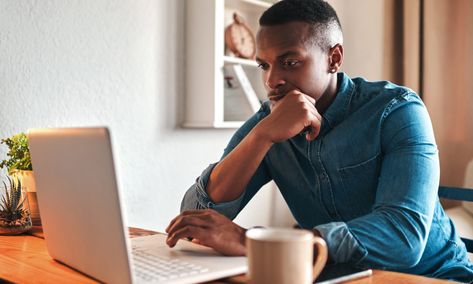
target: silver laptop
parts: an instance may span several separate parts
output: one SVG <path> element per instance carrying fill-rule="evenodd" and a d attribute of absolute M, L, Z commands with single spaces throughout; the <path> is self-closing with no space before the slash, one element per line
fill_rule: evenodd
<path fill-rule="evenodd" d="M 34 129 L 29 131 L 29 144 L 37 187 L 38 202 L 48 251 L 51 257 L 100 281 L 108 283 L 137 283 L 146 282 L 169 283 L 196 283 L 244 273 L 248 270 L 246 257 L 228 257 L 220 255 L 212 249 L 181 240 L 172 250 L 165 243 L 165 235 L 161 234 L 130 239 L 125 225 L 120 193 L 115 173 L 110 136 L 107 128 L 65 128 L 61 129 Z"/>

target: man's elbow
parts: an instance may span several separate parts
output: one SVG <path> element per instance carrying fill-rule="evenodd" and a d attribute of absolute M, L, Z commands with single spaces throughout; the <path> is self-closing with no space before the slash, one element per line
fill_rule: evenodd
<path fill-rule="evenodd" d="M 378 268 L 392 270 L 406 270 L 416 266 L 421 260 L 425 250 L 427 241 L 428 234 L 406 234 L 403 231 L 402 233 L 387 239 L 383 240 L 380 246 L 367 246 L 368 251 L 365 264 Z"/>
<path fill-rule="evenodd" d="M 397 215 L 393 216 L 394 224 L 398 224 L 393 231 L 392 238 L 389 242 L 392 244 L 388 245 L 390 253 L 386 253 L 390 260 L 390 262 L 393 267 L 390 268 L 402 270 L 411 268 L 417 265 L 421 260 L 427 244 L 430 228 L 430 223 L 426 216 L 413 212 L 408 212 L 408 214 Z"/>
<path fill-rule="evenodd" d="M 411 236 L 409 240 L 397 245 L 392 248 L 393 254 L 387 254 L 391 256 L 390 264 L 392 269 L 402 270 L 411 268 L 417 265 L 421 260 L 425 250 L 427 240 L 425 236 Z"/>
<path fill-rule="evenodd" d="M 408 269 L 413 267 L 417 265 L 420 261 L 422 257 L 424 250 L 423 246 L 422 248 L 418 247 L 420 248 L 406 248 L 406 252 L 402 254 L 400 258 L 393 261 L 397 267 L 398 265 L 397 269 Z"/>

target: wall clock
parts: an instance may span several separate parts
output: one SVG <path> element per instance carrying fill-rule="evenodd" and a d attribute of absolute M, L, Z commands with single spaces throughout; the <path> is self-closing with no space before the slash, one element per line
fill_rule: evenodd
<path fill-rule="evenodd" d="M 242 18 L 237 13 L 233 13 L 233 23 L 227 26 L 225 30 L 225 43 L 229 50 L 233 53 L 238 57 L 249 59 L 254 59 L 256 50 L 255 38 L 253 33 L 249 27 L 245 24 Z"/>

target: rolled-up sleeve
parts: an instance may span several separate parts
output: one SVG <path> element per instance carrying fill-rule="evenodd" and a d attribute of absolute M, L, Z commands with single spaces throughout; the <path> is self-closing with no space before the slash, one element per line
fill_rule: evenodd
<path fill-rule="evenodd" d="M 243 197 L 243 194 L 238 198 L 234 200 L 227 202 L 217 204 L 212 201 L 208 195 L 206 191 L 206 187 L 211 173 L 213 169 L 217 164 L 217 163 L 208 166 L 203 172 L 199 178 L 197 178 L 196 183 L 192 185 L 186 193 L 182 201 L 181 206 L 181 212 L 186 210 L 199 209 L 208 209 L 210 208 L 215 210 L 226 216 L 235 216 L 238 214 Z"/>
<path fill-rule="evenodd" d="M 370 214 L 345 222 L 337 222 L 320 225 L 315 227 L 327 241 L 329 248 L 329 255 L 337 263 L 349 262 L 364 266 L 388 269 L 406 269 L 417 264 L 421 258 L 426 245 L 432 221 L 436 202 L 439 182 L 439 166 L 438 153 L 429 116 L 423 104 L 413 96 L 407 96 L 404 103 L 385 114 L 381 132 L 382 153 L 383 157 L 374 206 Z"/>
<path fill-rule="evenodd" d="M 212 171 L 218 163 L 215 163 L 208 166 L 196 180 L 196 182 L 187 190 L 181 203 L 181 211 L 199 209 L 206 209 L 210 208 L 215 210 L 233 220 L 241 210 L 264 184 L 268 182 L 271 178 L 264 163 L 261 163 L 242 194 L 236 199 L 228 202 L 220 203 L 213 202 L 207 193 L 206 189 Z M 242 141 L 255 125 L 269 113 L 269 102 L 262 105 L 261 109 L 239 128 L 233 136 L 225 149 L 220 161 L 224 158 Z"/>

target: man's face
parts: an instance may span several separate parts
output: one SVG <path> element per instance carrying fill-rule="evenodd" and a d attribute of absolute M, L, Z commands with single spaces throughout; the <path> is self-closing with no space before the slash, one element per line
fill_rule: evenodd
<path fill-rule="evenodd" d="M 330 80 L 328 52 L 324 52 L 308 38 L 310 34 L 310 27 L 308 23 L 300 22 L 292 22 L 274 26 L 264 26 L 259 29 L 257 36 L 257 44 L 256 59 L 258 63 L 263 71 L 263 81 L 268 92 L 268 96 L 278 94 L 284 94 L 295 89 L 317 100 L 321 98 L 326 91 Z"/>

